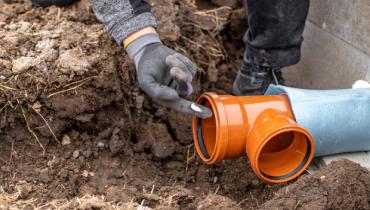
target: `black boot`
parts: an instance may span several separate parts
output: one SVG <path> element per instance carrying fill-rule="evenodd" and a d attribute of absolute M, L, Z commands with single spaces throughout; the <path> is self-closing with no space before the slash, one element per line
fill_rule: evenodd
<path fill-rule="evenodd" d="M 64 6 L 72 4 L 77 1 L 79 0 L 29 0 L 33 3 L 32 4 L 38 7 L 44 7 L 42 8 L 48 7 L 52 5 L 60 6 Z"/>
<path fill-rule="evenodd" d="M 243 62 L 237 76 L 233 86 L 234 95 L 263 95 L 271 83 L 280 85 L 284 85 L 284 80 L 282 77 L 281 68 L 290 66 L 299 62 L 301 55 L 301 44 L 303 40 L 302 34 L 305 27 L 305 24 L 308 13 L 310 0 L 298 0 L 294 1 L 288 0 L 245 0 L 245 4 L 247 9 L 249 27 L 243 39 L 246 45 L 246 51 L 243 58 Z"/>
<path fill-rule="evenodd" d="M 269 85 L 272 84 L 285 85 L 281 70 L 280 68 L 272 68 L 260 66 L 257 65 L 252 62 L 247 55 L 247 52 L 245 52 L 242 64 L 233 85 L 233 89 L 234 95 L 239 96 L 244 96 L 263 95 L 266 91 Z"/>

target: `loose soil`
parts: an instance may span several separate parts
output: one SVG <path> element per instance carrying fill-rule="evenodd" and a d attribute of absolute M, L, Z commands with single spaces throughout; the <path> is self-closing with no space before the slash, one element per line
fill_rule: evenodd
<path fill-rule="evenodd" d="M 337 161 L 317 172 L 307 173 L 288 183 L 274 185 L 261 181 L 254 173 L 246 157 L 224 161 L 215 165 L 206 165 L 198 156 L 194 148 L 191 127 L 191 117 L 159 106 L 139 89 L 134 65 L 122 47 L 118 46 L 105 30 L 104 25 L 97 20 L 86 0 L 67 7 L 36 8 L 27 1 L 13 0 L 1 0 L 0 5 L 0 106 L 0 209 L 211 209 L 233 209 L 282 208 L 292 209 L 297 208 L 369 209 L 369 172 L 359 166 L 346 160 Z M 203 92 L 210 91 L 220 94 L 232 94 L 232 83 L 240 64 L 244 49 L 242 38 L 248 26 L 245 10 L 240 8 L 241 1 L 235 1 L 235 5 L 222 4 L 222 1 L 213 1 L 201 10 L 189 1 L 171 0 L 148 0 L 159 26 L 158 32 L 164 44 L 192 59 L 198 68 L 198 73 L 193 81 L 194 92 L 188 99 L 195 101 Z"/>

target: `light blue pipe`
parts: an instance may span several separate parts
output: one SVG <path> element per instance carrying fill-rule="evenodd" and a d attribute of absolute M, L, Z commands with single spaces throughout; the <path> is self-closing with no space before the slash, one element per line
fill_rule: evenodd
<path fill-rule="evenodd" d="M 297 123 L 309 131 L 314 138 L 315 146 L 315 157 L 347 152 L 366 151 L 370 150 L 370 88 L 356 89 L 330 90 L 309 90 L 280 86 L 270 85 L 265 95 L 278 95 L 284 92 L 288 94 Z"/>

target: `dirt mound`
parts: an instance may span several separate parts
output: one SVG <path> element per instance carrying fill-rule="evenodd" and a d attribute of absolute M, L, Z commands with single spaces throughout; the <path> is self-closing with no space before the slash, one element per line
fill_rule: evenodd
<path fill-rule="evenodd" d="M 61 199 L 50 202 L 38 207 L 41 210 L 53 208 L 62 210 L 73 209 L 87 210 L 96 209 L 113 210 L 117 209 L 138 210 L 150 210 L 154 209 L 159 210 L 195 209 L 203 210 L 222 209 L 240 209 L 239 205 L 230 199 L 229 198 L 212 193 L 206 196 L 202 195 L 197 197 L 192 191 L 179 186 L 172 187 L 164 187 L 159 190 L 158 194 L 146 193 L 140 193 L 134 188 L 120 189 L 116 188 L 109 188 L 107 191 L 107 197 L 86 195 L 79 198 L 77 197 L 69 201 Z M 25 200 L 12 201 L 18 194 L 14 195 L 4 195 L 0 196 L 0 208 L 4 210 L 33 209 L 36 207 L 35 200 Z M 13 203 L 9 209 L 8 201 Z"/>
<path fill-rule="evenodd" d="M 162 187 L 179 185 L 194 190 L 193 195 L 206 195 L 218 189 L 218 196 L 230 193 L 229 197 L 236 201 L 244 199 L 243 191 L 248 190 L 252 180 L 241 180 L 235 183 L 230 182 L 230 175 L 240 176 L 233 170 L 249 164 L 247 159 L 231 164 L 223 163 L 216 166 L 207 166 L 198 158 L 194 149 L 190 125 L 191 117 L 159 106 L 140 90 L 137 80 L 134 65 L 122 47 L 118 46 L 105 30 L 103 25 L 97 21 L 87 1 L 83 0 L 73 5 L 59 8 L 54 6 L 45 9 L 33 7 L 28 1 L 0 1 L 0 145 L 0 185 L 7 202 L 19 201 L 23 204 L 22 209 L 29 200 L 35 206 L 41 206 L 53 201 L 66 200 L 77 202 L 76 196 L 83 198 L 86 194 L 108 196 L 111 188 L 123 189 L 134 188 L 140 191 L 158 193 Z M 197 65 L 199 72 L 193 82 L 195 92 L 188 98 L 195 101 L 202 92 L 211 90 L 220 93 L 231 93 L 236 70 L 240 64 L 241 53 L 228 54 L 224 46 L 228 39 L 229 16 L 233 11 L 228 7 L 198 12 L 190 1 L 150 0 L 153 10 L 160 26 L 158 32 L 163 42 L 167 45 L 191 58 Z M 237 171 L 256 179 L 249 165 L 245 168 Z M 141 200 L 138 198 L 132 205 L 140 204 Z"/>
<path fill-rule="evenodd" d="M 276 194 L 274 198 L 268 201 L 261 206 L 261 209 L 370 209 L 369 198 L 370 200 L 370 174 L 368 170 L 353 162 L 346 159 L 339 159 L 320 169 L 320 170 L 299 178 L 296 182 L 280 189 Z"/>
<path fill-rule="evenodd" d="M 178 185 L 162 187 L 157 191 L 153 185 L 151 191 L 138 191 L 137 188 L 123 188 L 115 186 L 109 187 L 106 192 L 106 196 L 95 196 L 87 195 L 70 199 L 72 200 L 60 199 L 54 200 L 44 204 L 37 209 L 42 209 L 40 210 L 54 208 L 63 210 L 66 209 L 79 209 L 83 210 L 96 209 L 134 209 L 149 210 L 153 209 L 160 210 L 191 209 L 207 210 L 220 209 L 321 209 L 369 209 L 369 205 L 368 201 L 370 197 L 369 187 L 370 183 L 370 174 L 368 170 L 346 159 L 340 159 L 317 171 L 304 175 L 289 185 L 281 186 L 281 189 L 275 193 L 274 197 L 271 199 L 272 194 L 261 196 L 252 190 L 249 191 L 250 196 L 238 203 L 228 197 L 232 193 L 224 195 L 220 195 L 219 188 L 214 191 L 200 194 Z M 0 197 L 0 208 L 5 210 L 10 209 L 34 209 L 38 199 L 31 199 L 27 200 L 23 199 L 28 188 L 33 188 L 30 184 L 25 183 L 18 186 L 18 191 L 14 194 L 3 193 Z M 258 180 L 254 180 L 251 184 L 255 187 L 262 185 Z M 259 188 L 262 194 L 268 189 Z M 242 204 L 247 202 L 247 206 Z"/>

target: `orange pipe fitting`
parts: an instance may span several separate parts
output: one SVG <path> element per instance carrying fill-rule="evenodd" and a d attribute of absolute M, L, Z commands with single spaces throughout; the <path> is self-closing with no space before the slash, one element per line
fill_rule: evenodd
<path fill-rule="evenodd" d="M 214 93 L 205 93 L 198 99 L 197 103 L 205 106 L 211 109 L 213 113 L 212 117 L 208 119 L 193 118 L 193 132 L 196 148 L 200 156 L 206 163 L 211 164 L 217 163 L 225 159 L 231 159 L 246 155 L 249 157 L 251 165 L 258 177 L 265 181 L 272 183 L 280 183 L 288 181 L 295 178 L 305 170 L 313 158 L 314 152 L 314 142 L 310 133 L 295 122 L 295 118 L 290 103 L 289 98 L 284 94 L 276 96 L 245 96 L 237 97 L 229 95 L 218 95 Z"/>

